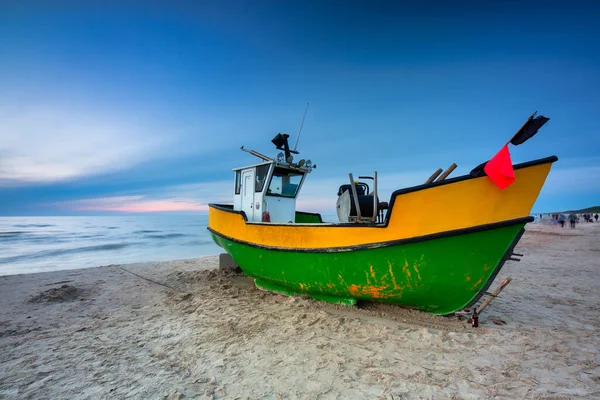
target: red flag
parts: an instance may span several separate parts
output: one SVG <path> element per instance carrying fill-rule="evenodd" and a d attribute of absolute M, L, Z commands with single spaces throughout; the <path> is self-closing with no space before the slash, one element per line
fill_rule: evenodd
<path fill-rule="evenodd" d="M 485 172 L 492 181 L 502 190 L 512 184 L 515 180 L 514 172 L 507 143 L 495 156 L 488 161 L 484 168 Z"/>

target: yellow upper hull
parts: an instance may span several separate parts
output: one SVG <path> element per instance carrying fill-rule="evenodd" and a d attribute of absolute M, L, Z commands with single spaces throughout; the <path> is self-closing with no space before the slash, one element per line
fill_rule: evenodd
<path fill-rule="evenodd" d="M 338 247 L 345 247 L 400 240 L 500 222 L 529 216 L 531 209 L 539 194 L 555 158 L 551 158 L 537 163 L 533 162 L 515 166 L 515 183 L 501 191 L 485 176 L 476 178 L 460 177 L 434 184 L 397 191 L 392 196 L 387 224 L 373 226 L 341 224 L 289 224 L 247 223 L 241 213 L 210 207 L 208 227 L 215 232 L 233 239 L 269 247 L 315 249 Z"/>

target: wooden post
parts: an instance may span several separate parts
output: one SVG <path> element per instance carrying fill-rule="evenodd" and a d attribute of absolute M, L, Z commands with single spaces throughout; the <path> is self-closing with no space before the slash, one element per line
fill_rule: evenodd
<path fill-rule="evenodd" d="M 438 168 L 438 170 L 437 170 L 429 177 L 425 183 L 426 184 L 432 183 L 443 171 L 443 169 L 442 168 Z"/>
<path fill-rule="evenodd" d="M 500 292 L 511 282 L 512 278 L 507 278 L 501 283 L 499 287 L 498 287 L 490 294 L 488 298 L 483 301 L 481 305 L 477 308 L 477 314 L 481 314 L 481 313 L 489 304 L 493 299 L 497 297 Z"/>
<path fill-rule="evenodd" d="M 457 168 L 457 166 L 454 162 L 452 165 L 448 167 L 448 169 L 435 181 L 437 182 L 442 181 L 452 172 Z"/>

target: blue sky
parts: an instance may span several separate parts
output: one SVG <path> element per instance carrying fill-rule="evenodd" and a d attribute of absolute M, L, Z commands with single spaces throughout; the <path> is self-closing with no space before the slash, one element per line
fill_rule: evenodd
<path fill-rule="evenodd" d="M 207 203 L 232 200 L 232 168 L 254 162 L 253 157 L 238 150 L 241 145 L 275 156 L 270 140 L 277 132 L 288 132 L 294 143 L 307 101 L 310 105 L 299 146 L 302 155 L 318 164 L 299 198 L 302 208 L 333 212 L 337 187 L 347 180 L 348 171 L 360 176 L 378 170 L 383 198 L 395 189 L 422 183 L 435 169 L 456 163 L 460 166 L 453 175 L 463 174 L 494 155 L 534 110 L 552 118 L 531 141 L 510 149 L 514 163 L 555 155 L 559 157 L 533 210 L 539 212 L 600 205 L 600 124 L 596 116 L 600 107 L 600 26 L 597 22 L 600 6 L 594 2 L 397 2 L 285 1 L 145 2 L 8 2 L 0 3 L 0 215 L 73 215 L 168 209 L 184 211 L 203 211 Z"/>

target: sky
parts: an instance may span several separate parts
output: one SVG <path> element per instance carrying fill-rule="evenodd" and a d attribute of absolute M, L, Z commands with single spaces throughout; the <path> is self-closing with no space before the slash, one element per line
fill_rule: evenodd
<path fill-rule="evenodd" d="M 0 1 L 0 215 L 98 215 L 147 212 L 206 212 L 208 203 L 233 201 L 233 168 L 255 163 L 256 158 L 239 150 L 242 145 L 270 156 L 279 153 L 269 141 L 279 132 L 287 132 L 295 144 L 306 105 L 310 104 L 298 146 L 302 156 L 318 165 L 308 178 L 299 199 L 299 209 L 334 213 L 337 190 L 351 172 L 356 176 L 378 171 L 381 198 L 389 197 L 394 189 L 421 184 L 437 169 L 459 164 L 452 176 L 462 175 L 494 155 L 535 110 L 551 119 L 536 136 L 523 145 L 509 147 L 514 164 L 553 155 L 559 156 L 532 211 L 547 212 L 600 205 L 600 95 L 599 2 L 511 1 L 494 2 L 440 1 L 250 1 L 130 2 Z"/>

